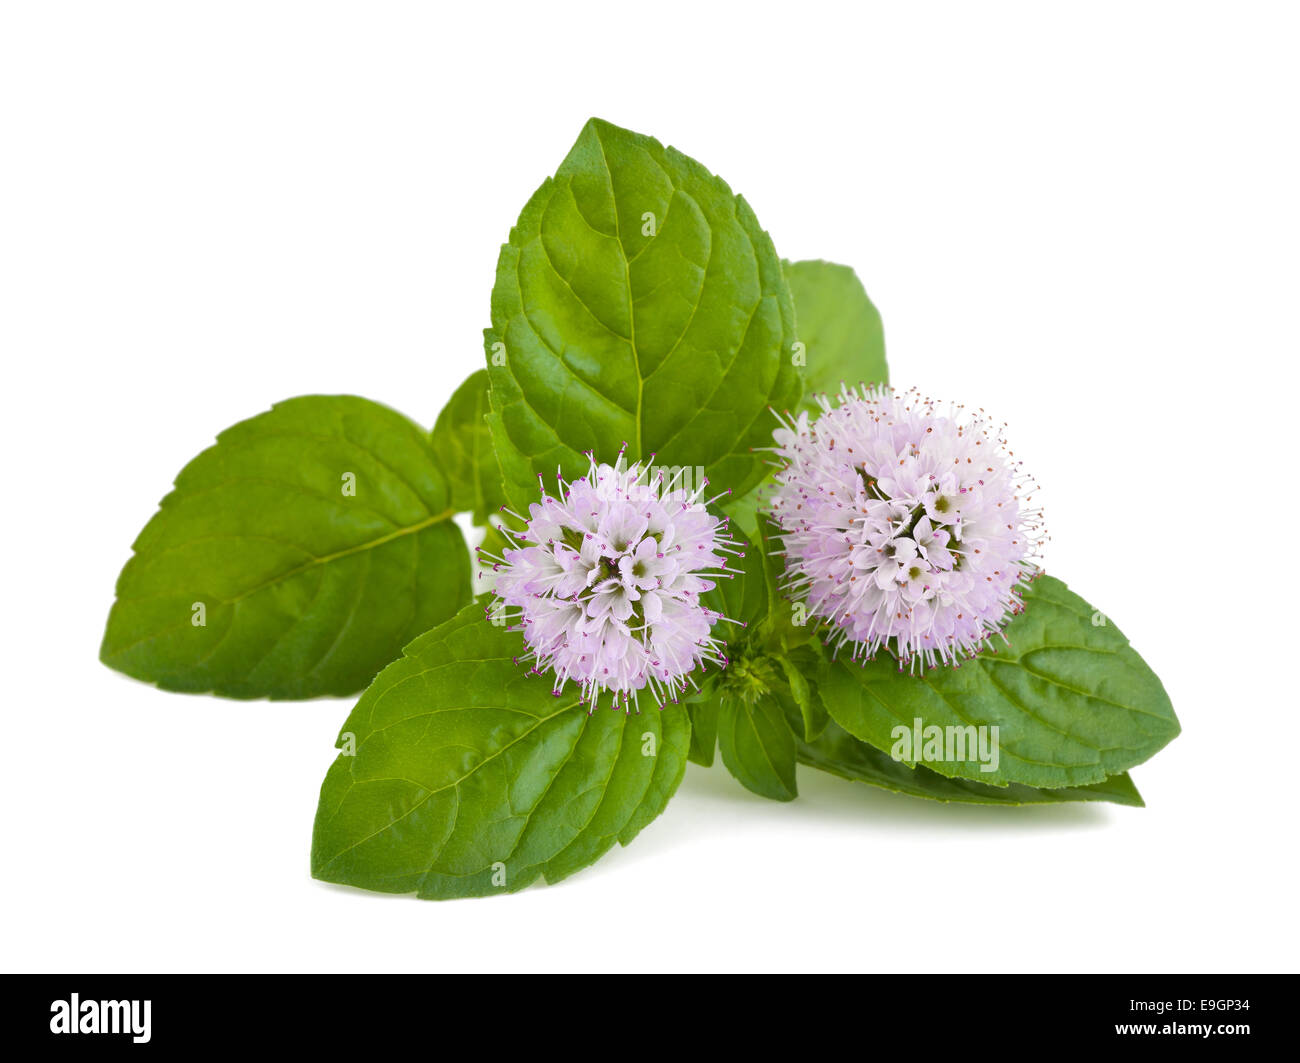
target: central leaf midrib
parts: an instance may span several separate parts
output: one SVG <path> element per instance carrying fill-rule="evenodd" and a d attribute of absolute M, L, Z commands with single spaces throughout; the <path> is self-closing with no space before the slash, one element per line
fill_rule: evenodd
<path fill-rule="evenodd" d="M 274 576 L 229 600 L 223 604 L 234 605 L 269 587 L 294 577 L 316 566 L 328 564 L 339 559 L 379 547 L 409 535 L 414 534 L 443 521 L 454 515 L 454 508 L 449 508 L 412 525 L 401 527 L 383 536 L 319 557 L 314 557 L 310 560 Z"/>
<path fill-rule="evenodd" d="M 634 422 L 635 432 L 635 457 L 639 462 L 643 457 L 642 445 L 643 435 L 642 431 L 644 379 L 640 365 L 635 332 L 635 302 L 630 275 L 630 264 L 623 245 L 618 212 L 618 201 L 613 185 L 612 172 L 603 142 L 598 131 L 595 138 L 600 150 L 609 188 L 615 228 L 615 237 L 619 247 L 619 255 L 623 262 L 625 287 L 628 296 L 629 332 L 628 340 L 633 355 L 637 381 L 637 391 Z"/>

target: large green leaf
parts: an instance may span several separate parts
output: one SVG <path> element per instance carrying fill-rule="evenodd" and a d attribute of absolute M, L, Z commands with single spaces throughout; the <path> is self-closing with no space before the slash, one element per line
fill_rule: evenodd
<path fill-rule="evenodd" d="M 913 767 L 894 760 L 887 754 L 855 738 L 831 721 L 815 741 L 798 741 L 797 756 L 801 763 L 838 776 L 903 794 L 945 802 L 1021 805 L 1085 801 L 1108 801 L 1124 805 L 1143 806 L 1142 798 L 1126 772 L 1087 786 L 1043 789 L 1014 784 L 998 787 L 958 778 L 947 778 L 921 765 Z"/>
<path fill-rule="evenodd" d="M 492 327 L 485 336 L 491 387 L 493 437 L 515 507 L 535 498 L 537 474 L 577 476 L 587 469 L 586 450 L 609 462 L 626 442 L 629 462 L 654 456 L 658 465 L 701 467 L 715 487 L 742 493 L 762 478 L 763 466 L 751 449 L 771 439 L 771 406 L 793 406 L 800 397 L 799 374 L 793 363 L 794 311 L 780 261 L 748 205 L 695 161 L 653 140 L 593 118 L 557 171 L 531 198 L 501 251 L 492 298 Z"/>
<path fill-rule="evenodd" d="M 521 646 L 518 634 L 490 624 L 476 604 L 407 646 L 404 657 L 386 668 L 359 700 L 339 736 L 340 754 L 323 781 L 312 847 L 312 874 L 321 880 L 436 899 L 513 892 L 542 877 L 553 882 L 589 864 L 618 842 L 626 844 L 664 808 L 684 773 L 691 730 L 682 706 L 630 715 L 601 708 L 589 717 L 572 686 L 557 699 L 547 678 L 532 676 L 512 659 Z"/>
<path fill-rule="evenodd" d="M 100 653 L 104 663 L 166 689 L 241 697 L 301 698 L 348 695 L 362 689 L 412 638 L 450 616 L 470 599 L 468 554 L 461 533 L 450 519 L 455 511 L 423 430 L 389 408 L 352 396 L 311 396 L 293 399 L 221 433 L 216 444 L 189 463 L 134 544 L 134 553 L 122 571 Z"/>
<path fill-rule="evenodd" d="M 487 370 L 478 370 L 463 382 L 440 413 L 430 436 L 434 459 L 447 478 L 452 506 L 456 511 L 472 513 L 475 524 L 484 524 L 490 514 L 498 510 L 505 500 L 501 485 L 500 467 L 494 452 L 486 417 L 489 407 Z"/>
<path fill-rule="evenodd" d="M 854 387 L 861 383 L 888 383 L 888 375 L 881 318 L 852 268 L 820 260 L 782 263 L 796 307 L 797 332 L 804 363 L 804 395 L 806 400 L 821 392 L 838 393 L 842 382 Z"/>
<path fill-rule="evenodd" d="M 1095 784 L 1145 761 L 1179 733 L 1179 724 L 1160 681 L 1110 620 L 1052 577 L 1040 577 L 1025 594 L 1025 610 L 1004 630 L 1010 645 L 983 653 L 956 668 L 942 667 L 915 676 L 900 673 L 886 653 L 862 666 L 841 662 L 825 666 L 817 686 L 831 717 L 851 734 L 886 752 L 894 748 L 896 727 L 959 727 L 998 726 L 998 770 L 984 773 L 976 759 L 926 760 L 926 765 L 943 776 L 969 778 L 985 784 L 1056 788 Z"/>

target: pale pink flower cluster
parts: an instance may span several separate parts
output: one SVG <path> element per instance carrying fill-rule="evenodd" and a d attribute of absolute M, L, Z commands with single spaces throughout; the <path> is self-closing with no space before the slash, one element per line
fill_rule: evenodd
<path fill-rule="evenodd" d="M 700 596 L 714 587 L 714 579 L 726 576 L 724 554 L 739 552 L 725 535 L 726 521 L 711 515 L 699 497 L 705 485 L 689 492 L 638 465 L 622 468 L 621 454 L 618 467 L 592 462 L 587 477 L 567 483 L 560 478 L 557 496 L 542 490 L 541 502 L 530 505 L 525 527 L 511 537 L 511 546 L 494 559 L 496 599 L 488 614 L 505 618 L 523 634 L 534 673 L 553 672 L 557 697 L 570 679 L 580 686 L 582 700 L 594 709 L 604 691 L 612 692 L 614 707 L 633 708 L 639 691 L 648 688 L 656 703 L 675 702 L 688 685 L 696 686 L 691 674 L 708 662 L 726 667 L 725 644 L 711 635 L 712 626 L 724 616 L 702 605 Z"/>
<path fill-rule="evenodd" d="M 836 402 L 820 396 L 821 413 L 814 421 L 804 412 L 774 432 L 781 465 L 769 512 L 780 528 L 789 590 L 813 616 L 826 620 L 834 630 L 830 642 L 852 644 L 852 657 L 872 658 L 882 646 L 904 666 L 952 664 L 978 652 L 1023 605 L 1019 592 L 1037 570 L 1032 560 L 1041 546 L 1040 511 L 1026 507 L 1033 487 L 981 411 L 973 414 L 959 406 L 942 408 L 913 390 L 901 395 L 888 388 L 843 389 Z"/>

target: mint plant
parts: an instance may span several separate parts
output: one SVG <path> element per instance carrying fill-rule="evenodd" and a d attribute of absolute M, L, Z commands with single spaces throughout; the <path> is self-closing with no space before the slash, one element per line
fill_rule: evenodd
<path fill-rule="evenodd" d="M 649 138 L 595 119 L 524 207 L 499 255 L 481 366 L 454 392 L 428 432 L 379 404 L 346 395 L 294 398 L 229 429 L 187 466 L 140 535 L 120 577 L 101 652 L 105 664 L 164 689 L 251 699 L 361 695 L 338 736 L 339 754 L 322 784 L 310 854 L 312 875 L 327 881 L 433 899 L 501 894 L 567 877 L 634 837 L 664 810 L 690 762 L 723 765 L 748 791 L 778 801 L 797 798 L 800 765 L 921 799 L 1018 806 L 1080 800 L 1142 805 L 1128 772 L 1177 736 L 1179 725 L 1162 685 L 1109 618 L 1036 566 L 1037 522 L 1012 464 L 973 461 L 999 442 L 978 421 L 889 392 L 881 318 L 852 269 L 828 262 L 783 262 L 747 203 L 696 161 Z M 470 554 L 455 515 L 482 527 L 483 578 L 472 588 Z"/>

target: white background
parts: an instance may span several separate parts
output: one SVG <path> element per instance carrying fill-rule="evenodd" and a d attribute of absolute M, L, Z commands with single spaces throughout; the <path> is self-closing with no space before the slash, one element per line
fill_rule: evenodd
<path fill-rule="evenodd" d="M 1296 7 L 1259 4 L 706 5 L 687 4 L 21 4 L 0 7 L 0 336 L 4 368 L 2 598 L 6 690 L 0 787 L 4 968 L 40 970 L 737 969 L 1040 970 L 1297 969 L 1296 414 L 1300 237 Z M 561 885 L 488 900 L 428 903 L 331 887 L 308 877 L 314 800 L 348 702 L 244 703 L 163 693 L 110 672 L 96 658 L 115 578 L 135 536 L 182 465 L 226 426 L 295 393 L 362 393 L 429 425 L 454 386 L 480 363 L 495 257 L 518 211 L 593 114 L 650 134 L 691 154 L 746 195 L 783 255 L 852 263 L 883 313 L 893 380 L 993 411 L 1040 482 L 1052 534 L 1047 567 L 1113 617 L 1168 686 L 1185 733 L 1134 775 L 1150 807 L 972 808 L 925 803 L 801 771 L 802 798 L 786 807 L 748 795 L 720 769 L 691 768 L 670 809 L 635 842 Z"/>

